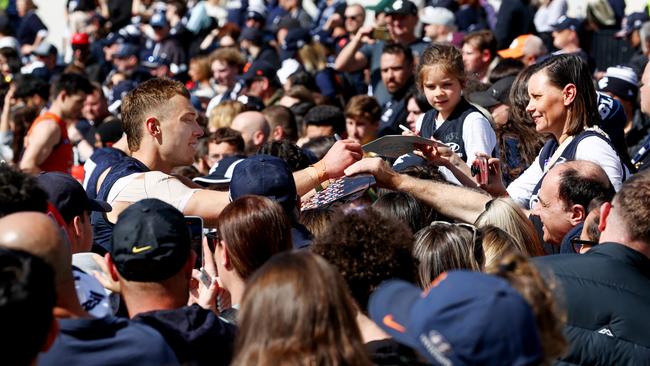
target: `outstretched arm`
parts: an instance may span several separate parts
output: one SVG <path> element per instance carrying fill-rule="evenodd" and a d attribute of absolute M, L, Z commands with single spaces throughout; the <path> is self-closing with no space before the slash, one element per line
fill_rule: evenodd
<path fill-rule="evenodd" d="M 362 159 L 345 170 L 346 175 L 352 175 L 362 173 L 369 173 L 374 175 L 379 185 L 389 189 L 407 192 L 426 203 L 442 214 L 446 216 L 470 223 L 474 223 L 479 215 L 484 211 L 486 203 L 492 198 L 488 195 L 466 188 L 433 181 L 419 179 L 397 173 L 390 168 L 386 162 L 379 158 Z"/>

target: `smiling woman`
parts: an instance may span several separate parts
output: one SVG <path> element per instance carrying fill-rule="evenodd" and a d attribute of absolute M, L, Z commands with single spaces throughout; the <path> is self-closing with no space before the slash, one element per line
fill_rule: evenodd
<path fill-rule="evenodd" d="M 587 64 L 578 57 L 570 55 L 558 55 L 550 58 L 540 64 L 533 66 L 528 84 L 528 94 L 530 98 L 526 110 L 533 120 L 537 132 L 550 134 L 552 138 L 544 145 L 533 164 L 507 188 L 509 196 L 522 205 L 532 209 L 537 202 L 537 195 L 543 178 L 548 170 L 558 162 L 577 160 L 586 160 L 595 162 L 604 169 L 615 188 L 618 189 L 629 173 L 622 162 L 608 136 L 597 125 L 601 122 L 596 93 Z"/>

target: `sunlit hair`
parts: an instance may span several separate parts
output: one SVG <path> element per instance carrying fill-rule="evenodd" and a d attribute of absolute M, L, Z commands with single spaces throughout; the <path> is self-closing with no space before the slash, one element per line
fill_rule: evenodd
<path fill-rule="evenodd" d="M 301 61 L 307 72 L 314 74 L 326 68 L 327 66 L 327 49 L 319 42 L 312 42 L 305 45 L 298 50 L 298 54 Z"/>
<path fill-rule="evenodd" d="M 219 233 L 227 249 L 234 270 L 241 278 L 245 280 L 275 254 L 292 249 L 291 228 L 289 220 L 281 206 L 267 197 L 247 195 L 238 198 L 226 206 L 219 217 Z"/>
<path fill-rule="evenodd" d="M 566 125 L 564 130 L 570 137 L 578 134 L 586 128 L 591 127 L 600 123 L 601 119 L 598 109 L 597 96 L 590 70 L 588 65 L 579 56 L 566 54 L 550 57 L 537 66 L 535 73 L 544 72 L 548 78 L 550 84 L 561 90 L 570 84 L 576 85 L 576 96 L 572 103 L 567 107 L 568 112 Z"/>
<path fill-rule="evenodd" d="M 531 306 L 535 315 L 544 354 L 545 364 L 551 364 L 566 351 L 568 343 L 562 332 L 566 321 L 566 314 L 558 307 L 553 293 L 554 281 L 545 282 L 536 268 L 530 261 L 520 254 L 511 253 L 505 255 L 501 260 L 486 266 L 486 273 L 496 275 L 507 280 L 513 288 L 517 290 Z"/>
<path fill-rule="evenodd" d="M 169 104 L 169 100 L 178 95 L 190 99 L 190 94 L 183 84 L 178 81 L 165 78 L 155 78 L 144 82 L 125 96 L 121 105 L 122 115 L 122 127 L 127 136 L 128 149 L 133 152 L 138 150 L 144 133 L 144 125 L 146 120 L 150 114 L 154 114 L 159 118 L 164 118 L 168 111 L 165 107 Z"/>
<path fill-rule="evenodd" d="M 465 86 L 466 77 L 461 53 L 457 48 L 450 44 L 446 43 L 431 43 L 425 50 L 420 57 L 420 61 L 418 66 L 416 83 L 421 93 L 423 89 L 423 82 L 425 73 L 428 72 L 431 67 L 436 66 L 441 68 L 448 76 L 459 80 L 461 86 Z"/>
<path fill-rule="evenodd" d="M 492 225 L 501 229 L 513 237 L 520 253 L 530 257 L 544 255 L 543 249 L 536 231 L 533 225 L 516 203 L 508 198 L 495 198 L 486 205 L 486 210 L 480 214 L 474 224 L 478 227 L 483 227 L 488 225 Z"/>
<path fill-rule="evenodd" d="M 209 117 L 208 127 L 210 131 L 214 131 L 220 128 L 229 127 L 231 126 L 232 122 L 237 115 L 245 110 L 245 105 L 238 101 L 228 100 L 230 101 L 224 101 L 219 104 L 211 110 Z"/>
<path fill-rule="evenodd" d="M 413 250 L 413 256 L 418 263 L 418 284 L 424 289 L 428 288 L 435 278 L 445 271 L 460 269 L 476 271 L 482 271 L 485 259 L 481 243 L 481 233 L 476 227 L 466 224 L 453 224 L 439 221 L 435 221 L 415 234 L 415 244 Z"/>
<path fill-rule="evenodd" d="M 502 260 L 506 254 L 517 253 L 527 256 L 523 253 L 513 237 L 501 229 L 495 226 L 489 225 L 481 228 L 483 235 L 482 243 L 486 261 L 485 264 L 486 269 L 489 265 L 494 265 Z"/>
<path fill-rule="evenodd" d="M 344 280 L 334 267 L 317 255 L 307 251 L 282 253 L 272 258 L 250 278 L 243 296 L 242 304 L 239 314 L 239 331 L 236 341 L 235 355 L 232 365 L 367 365 L 371 365 L 355 319 L 356 313 Z"/>

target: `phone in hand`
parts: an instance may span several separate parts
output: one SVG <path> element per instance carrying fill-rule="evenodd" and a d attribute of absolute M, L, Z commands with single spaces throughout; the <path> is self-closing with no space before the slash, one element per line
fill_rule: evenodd
<path fill-rule="evenodd" d="M 371 34 L 371 38 L 378 40 L 389 41 L 391 38 L 387 28 L 385 27 L 377 27 L 375 28 L 374 28 Z"/>
<path fill-rule="evenodd" d="M 202 267 L 202 261 L 203 255 L 202 250 L 203 228 L 203 221 L 201 217 L 195 216 L 185 216 L 185 221 L 188 228 L 190 232 L 191 238 L 191 247 L 195 252 L 197 256 L 195 261 L 194 268 L 198 269 Z"/>
<path fill-rule="evenodd" d="M 477 177 L 476 180 L 479 185 L 483 185 L 488 184 L 488 161 L 487 157 L 481 156 L 476 158 L 471 167 L 471 173 L 473 177 Z"/>

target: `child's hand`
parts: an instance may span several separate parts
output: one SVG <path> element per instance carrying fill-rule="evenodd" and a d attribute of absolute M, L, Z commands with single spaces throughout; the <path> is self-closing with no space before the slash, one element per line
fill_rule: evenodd
<path fill-rule="evenodd" d="M 456 156 L 457 159 L 457 155 L 453 152 L 451 148 L 445 144 L 432 138 L 430 139 L 436 143 L 432 147 L 431 145 L 417 144 L 415 146 L 416 150 L 413 152 L 417 155 L 436 165 L 441 166 L 448 166 L 454 163 L 453 161 Z"/>

